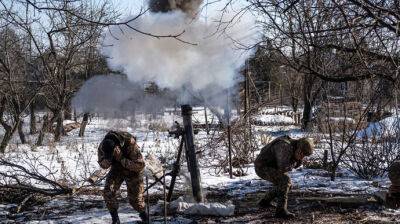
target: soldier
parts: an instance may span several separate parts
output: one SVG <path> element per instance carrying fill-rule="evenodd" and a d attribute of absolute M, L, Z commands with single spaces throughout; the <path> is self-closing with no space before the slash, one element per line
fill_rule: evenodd
<path fill-rule="evenodd" d="M 255 170 L 257 175 L 261 178 L 270 181 L 274 186 L 270 191 L 266 193 L 265 197 L 259 201 L 259 207 L 272 207 L 271 201 L 277 197 L 277 203 L 275 217 L 282 218 L 292 218 L 296 216 L 287 210 L 288 193 L 291 187 L 291 180 L 287 172 L 291 171 L 294 168 L 301 166 L 303 158 L 312 154 L 314 148 L 312 140 L 308 138 L 292 139 L 288 136 L 283 136 L 276 139 L 261 149 L 260 153 L 255 160 Z"/>
<path fill-rule="evenodd" d="M 124 132 L 112 131 L 108 132 L 98 148 L 98 163 L 103 169 L 107 169 L 111 166 L 109 173 L 107 174 L 105 186 L 103 191 L 103 195 L 108 209 L 111 215 L 113 224 L 121 223 L 118 216 L 118 208 L 117 193 L 124 180 L 126 182 L 129 202 L 134 209 L 139 212 L 140 217 L 145 224 L 146 224 L 148 215 L 145 210 L 145 205 L 143 195 L 144 190 L 143 175 L 145 164 L 135 138 L 131 134 Z"/>

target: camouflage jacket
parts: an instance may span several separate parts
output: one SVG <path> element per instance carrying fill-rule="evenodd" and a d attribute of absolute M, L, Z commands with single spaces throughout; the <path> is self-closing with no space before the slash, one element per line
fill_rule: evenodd
<path fill-rule="evenodd" d="M 283 136 L 279 137 L 262 148 L 260 153 L 257 157 L 254 164 L 256 168 L 260 168 L 269 167 L 277 169 L 281 172 L 287 172 L 292 170 L 292 169 L 301 165 L 301 161 L 297 161 L 294 157 L 295 147 L 294 145 L 296 140 L 291 139 L 289 136 Z"/>
<path fill-rule="evenodd" d="M 106 160 L 110 161 L 111 167 L 114 170 L 120 171 L 123 175 L 137 175 L 142 174 L 145 166 L 144 160 L 139 148 L 137 144 L 131 144 L 131 138 L 135 138 L 132 135 L 126 132 L 122 132 L 110 131 L 106 135 L 102 142 L 100 144 L 98 148 L 98 162 L 100 166 L 104 169 L 108 169 L 109 166 L 104 165 L 103 161 Z M 121 149 L 122 153 L 122 157 L 120 161 L 117 161 L 113 158 L 107 158 L 103 149 L 102 144 L 105 139 L 112 139 Z"/>

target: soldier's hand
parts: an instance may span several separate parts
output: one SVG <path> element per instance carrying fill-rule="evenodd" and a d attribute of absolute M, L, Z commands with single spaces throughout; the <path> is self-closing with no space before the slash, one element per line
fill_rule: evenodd
<path fill-rule="evenodd" d="M 122 157 L 122 153 L 120 148 L 118 146 L 116 147 L 115 148 L 113 153 L 113 157 L 118 161 L 120 161 Z"/>

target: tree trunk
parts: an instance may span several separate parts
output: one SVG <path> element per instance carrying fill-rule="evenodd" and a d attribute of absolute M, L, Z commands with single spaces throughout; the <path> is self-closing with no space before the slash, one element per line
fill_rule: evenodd
<path fill-rule="evenodd" d="M 36 146 L 41 146 L 43 143 L 44 136 L 46 131 L 48 130 L 48 126 L 50 122 L 48 116 L 49 115 L 45 115 L 43 118 L 43 124 L 41 130 L 39 132 L 38 138 L 36 144 Z"/>
<path fill-rule="evenodd" d="M 291 99 L 292 104 L 292 108 L 295 113 L 297 112 L 298 108 L 299 99 L 296 97 L 292 96 Z"/>
<path fill-rule="evenodd" d="M 304 99 L 303 119 L 302 120 L 302 129 L 305 130 L 309 130 L 311 125 L 312 113 L 312 107 L 311 103 L 309 99 Z"/>
<path fill-rule="evenodd" d="M 335 181 L 336 177 L 336 172 L 337 166 L 333 166 L 331 172 L 331 178 L 330 176 L 331 181 Z"/>
<path fill-rule="evenodd" d="M 21 121 L 23 120 L 19 121 L 18 128 L 18 133 L 22 144 L 26 144 L 26 140 L 25 135 L 23 131 L 23 121 Z"/>
<path fill-rule="evenodd" d="M 75 108 L 73 111 L 74 119 L 74 121 L 77 122 L 77 113 Z"/>
<path fill-rule="evenodd" d="M 20 121 L 18 121 L 13 125 L 15 126 L 8 126 L 10 125 L 4 126 L 3 124 L 3 127 L 5 130 L 6 131 L 3 137 L 2 141 L 0 145 L 0 153 L 4 153 L 7 146 L 16 130 L 18 126 Z"/>
<path fill-rule="evenodd" d="M 84 113 L 82 122 L 80 127 L 79 136 L 80 137 L 84 137 L 84 134 L 87 123 L 88 123 L 89 113 Z"/>
<path fill-rule="evenodd" d="M 54 141 L 58 142 L 59 140 L 60 142 L 61 137 L 63 134 L 63 128 L 64 114 L 64 110 L 60 110 L 57 114 L 57 121 L 54 138 Z"/>
<path fill-rule="evenodd" d="M 0 145 L 0 153 L 4 153 L 6 148 L 8 144 L 11 139 L 11 131 L 6 131 L 3 137 L 2 141 Z"/>
<path fill-rule="evenodd" d="M 310 75 L 306 75 L 304 76 L 303 91 L 303 99 L 304 107 L 303 111 L 302 128 L 304 130 L 309 130 L 311 125 L 312 115 L 312 102 L 311 98 L 312 92 L 313 80 L 312 80 Z"/>
<path fill-rule="evenodd" d="M 208 136 L 209 134 L 209 127 L 207 113 L 207 107 L 204 106 L 204 112 L 205 118 L 205 122 L 206 132 Z"/>
<path fill-rule="evenodd" d="M 67 120 L 72 120 L 72 110 L 71 105 L 70 103 L 66 105 L 66 107 L 64 111 L 64 119 Z"/>
<path fill-rule="evenodd" d="M 7 146 L 12 137 L 12 129 L 6 129 L 6 131 L 1 142 L 0 147 L 0 153 L 4 153 Z"/>
<path fill-rule="evenodd" d="M 37 133 L 36 125 L 35 110 L 34 105 L 35 104 L 31 103 L 30 108 L 30 134 L 34 134 Z"/>

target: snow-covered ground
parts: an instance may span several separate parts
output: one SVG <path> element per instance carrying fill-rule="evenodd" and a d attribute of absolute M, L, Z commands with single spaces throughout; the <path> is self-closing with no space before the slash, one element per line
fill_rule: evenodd
<path fill-rule="evenodd" d="M 388 117 L 380 121 L 371 123 L 363 130 L 361 130 L 357 133 L 357 137 L 362 138 L 377 138 L 387 136 L 392 136 L 396 135 L 396 134 L 400 128 L 400 118 L 394 115 L 395 116 Z"/>
<path fill-rule="evenodd" d="M 144 155 L 155 154 L 163 162 L 171 164 L 177 151 L 179 140 L 168 136 L 167 130 L 176 121 L 181 122 L 181 117 L 171 110 L 166 112 L 162 116 L 138 115 L 134 119 L 130 117 L 122 119 L 116 119 L 95 117 L 91 119 L 86 129 L 85 138 L 77 137 L 79 130 L 75 129 L 62 138 L 61 142 L 56 143 L 52 142 L 52 136 L 47 135 L 45 145 L 40 147 L 32 146 L 37 136 L 28 136 L 29 144 L 20 144 L 16 134 L 3 156 L 7 161 L 14 162 L 55 181 L 62 182 L 74 188 L 90 184 L 85 181 L 95 170 L 99 169 L 97 162 L 97 149 L 99 142 L 110 129 L 128 131 L 136 135 Z M 332 182 L 327 171 L 315 169 L 306 169 L 300 168 L 290 173 L 293 184 L 293 190 L 335 194 L 368 194 L 387 189 L 389 183 L 387 178 L 370 181 L 363 180 L 346 170 L 339 170 L 339 175 L 336 181 Z M 250 193 L 264 191 L 272 185 L 257 177 L 251 164 L 244 168 L 246 175 L 230 179 L 228 173 L 219 173 L 211 172 L 209 158 L 202 156 L 198 162 L 202 165 L 200 169 L 204 194 L 213 191 L 223 191 L 231 197 L 243 197 Z M 30 223 L 107 223 L 111 221 L 106 209 L 97 207 L 82 211 L 70 212 L 59 217 L 43 217 L 43 220 L 30 220 Z M 288 134 L 294 137 L 300 137 L 305 135 L 295 126 L 276 127 L 255 127 L 256 134 L 263 134 L 271 136 L 271 139 L 283 134 Z M 121 219 L 124 223 L 139 220 L 138 216 L 126 203 L 121 206 Z M 190 195 L 187 172 L 184 164 L 182 174 L 177 181 L 176 191 L 185 192 Z M 204 108 L 194 108 L 193 122 L 201 124 L 205 122 Z M 291 121 L 291 118 L 280 115 L 260 115 L 260 119 L 284 121 Z M 196 138 L 196 145 L 204 145 L 208 137 L 204 131 L 200 131 Z M 0 222 L 4 221 L 11 205 L 0 205 Z M 58 207 L 67 201 L 59 199 L 54 199 L 46 204 L 49 208 L 51 204 L 57 203 Z M 150 190 L 150 194 L 162 193 L 162 185 L 157 185 Z M 207 110 L 208 122 L 217 123 L 217 118 L 213 116 L 211 112 Z M 188 223 L 191 221 L 178 217 L 173 223 Z M 227 148 L 220 147 L 221 154 L 227 154 Z M 27 222 L 26 217 L 21 216 L 18 222 Z M 13 172 L 4 167 L 0 167 L 2 172 Z M 32 182 L 33 185 L 45 186 L 45 183 Z M 316 153 L 316 157 L 322 153 Z M 102 198 L 97 196 L 98 201 Z M 0 134 L 4 131 L 0 130 Z"/>

